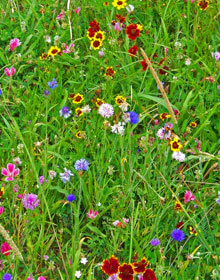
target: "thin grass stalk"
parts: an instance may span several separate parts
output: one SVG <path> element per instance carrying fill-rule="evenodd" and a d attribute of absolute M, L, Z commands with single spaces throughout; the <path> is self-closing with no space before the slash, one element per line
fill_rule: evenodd
<path fill-rule="evenodd" d="M 174 113 L 171 105 L 168 98 L 166 93 L 158 76 L 151 63 L 143 49 L 142 48 L 140 49 L 145 61 L 147 64 L 157 84 L 161 92 L 166 104 L 172 119 L 175 124 L 177 124 L 177 120 Z"/>

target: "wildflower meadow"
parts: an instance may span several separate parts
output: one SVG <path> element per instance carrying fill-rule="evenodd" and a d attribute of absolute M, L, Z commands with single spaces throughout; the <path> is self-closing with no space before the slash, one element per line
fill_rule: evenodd
<path fill-rule="evenodd" d="M 220 0 L 47 0 L 0 0 L 0 212 L 0 280 L 176 280 L 195 280 L 220 279 L 220 174 L 219 170 L 220 148 Z"/>

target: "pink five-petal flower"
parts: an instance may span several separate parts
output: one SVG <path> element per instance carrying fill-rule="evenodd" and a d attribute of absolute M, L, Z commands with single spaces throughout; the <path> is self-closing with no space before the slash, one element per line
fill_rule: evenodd
<path fill-rule="evenodd" d="M 4 209 L 1 205 L 0 210 L 0 215 L 3 213 Z"/>
<path fill-rule="evenodd" d="M 11 77 L 15 74 L 16 70 L 14 67 L 9 68 L 11 69 L 7 68 L 4 69 L 5 74 L 9 77 Z"/>
<path fill-rule="evenodd" d="M 79 13 L 81 9 L 81 7 L 78 7 L 76 10 L 76 14 L 80 14 Z"/>
<path fill-rule="evenodd" d="M 37 278 L 39 279 L 37 280 L 45 280 L 47 279 L 42 276 L 41 276 Z"/>
<path fill-rule="evenodd" d="M 89 210 L 88 216 L 90 219 L 94 219 L 98 214 L 98 211 L 93 212 L 95 211 L 92 210 Z"/>
<path fill-rule="evenodd" d="M 190 201 L 191 201 L 195 200 L 195 196 L 193 195 L 191 191 L 186 191 L 185 193 L 184 202 L 185 204 L 189 202 Z"/>
<path fill-rule="evenodd" d="M 59 12 L 61 13 L 56 17 L 56 19 L 61 20 L 63 20 L 65 16 L 65 15 L 64 11 Z"/>
<path fill-rule="evenodd" d="M 17 38 L 13 38 L 15 39 L 10 40 L 10 44 L 9 51 L 14 51 L 17 47 L 21 45 L 21 43 L 19 39 Z"/>
<path fill-rule="evenodd" d="M 13 181 L 15 176 L 19 175 L 19 168 L 15 169 L 15 165 L 11 163 L 7 164 L 7 170 L 6 168 L 2 168 L 1 174 L 5 176 L 6 176 L 6 179 L 4 180 L 9 181 Z"/>
<path fill-rule="evenodd" d="M 123 218 L 122 219 L 125 224 L 128 224 L 129 223 L 129 219 Z"/>
<path fill-rule="evenodd" d="M 5 255 L 6 256 L 8 256 L 11 252 L 12 249 L 11 249 L 10 245 L 6 242 L 2 244 L 1 247 L 1 253 Z"/>

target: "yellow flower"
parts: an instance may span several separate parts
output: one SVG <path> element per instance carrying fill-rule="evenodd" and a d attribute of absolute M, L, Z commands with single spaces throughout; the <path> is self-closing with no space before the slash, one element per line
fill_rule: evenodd
<path fill-rule="evenodd" d="M 105 40 L 105 36 L 104 32 L 100 30 L 101 31 L 98 31 L 96 32 L 94 37 L 93 40 L 99 40 L 103 42 Z"/>
<path fill-rule="evenodd" d="M 79 131 L 74 135 L 79 139 L 81 139 L 85 137 L 85 132 L 83 131 Z"/>
<path fill-rule="evenodd" d="M 127 6 L 127 2 L 126 1 L 128 0 L 114 0 L 112 3 L 112 5 L 118 9 L 119 10 L 126 7 Z"/>
<path fill-rule="evenodd" d="M 121 164 L 123 167 L 124 163 L 126 163 L 127 161 L 127 159 L 126 158 L 122 158 L 121 160 Z"/>
<path fill-rule="evenodd" d="M 105 6 L 109 6 L 109 2 L 106 1 L 102 4 Z"/>
<path fill-rule="evenodd" d="M 114 71 L 112 65 L 111 67 L 107 67 L 105 72 L 104 76 L 109 77 L 113 77 L 115 75 L 116 71 Z"/>
<path fill-rule="evenodd" d="M 122 103 L 126 103 L 126 98 L 122 96 L 116 96 L 115 101 L 115 102 L 117 105 L 121 105 Z"/>
<path fill-rule="evenodd" d="M 0 199 L 5 192 L 5 188 L 3 186 L 0 191 Z"/>
<path fill-rule="evenodd" d="M 48 55 L 49 54 L 43 53 L 42 53 L 40 57 L 40 60 L 44 60 L 47 59 Z"/>
<path fill-rule="evenodd" d="M 179 152 L 182 148 L 183 146 L 182 145 L 177 138 L 174 138 L 174 140 L 170 141 L 171 150 L 175 152 Z"/>
<path fill-rule="evenodd" d="M 191 127 L 196 128 L 197 127 L 197 123 L 195 122 L 191 122 L 190 125 Z"/>
<path fill-rule="evenodd" d="M 77 116 L 82 116 L 83 114 L 83 112 L 81 108 L 76 108 L 75 111 Z"/>
<path fill-rule="evenodd" d="M 200 10 L 207 10 L 209 6 L 209 0 L 198 0 L 197 2 L 197 6 L 200 7 Z"/>
<path fill-rule="evenodd" d="M 91 42 L 91 46 L 90 44 L 91 48 L 93 48 L 94 50 L 98 50 L 102 45 L 102 41 L 100 39 L 96 39 L 92 41 Z"/>
<path fill-rule="evenodd" d="M 141 32 L 143 30 L 143 26 L 139 24 L 137 24 L 137 30 L 138 28 Z"/>
<path fill-rule="evenodd" d="M 105 100 L 103 100 L 99 98 L 97 98 L 96 102 L 96 106 L 99 107 L 106 102 L 103 101 Z"/>
<path fill-rule="evenodd" d="M 75 94 L 72 100 L 72 103 L 76 104 L 80 104 L 84 99 L 83 95 L 80 94 L 80 93 L 76 93 L 78 94 Z"/>
<path fill-rule="evenodd" d="M 55 46 L 51 46 L 51 47 L 48 52 L 48 56 L 52 56 L 52 57 L 56 56 L 56 55 L 61 53 L 61 49 L 59 47 Z"/>

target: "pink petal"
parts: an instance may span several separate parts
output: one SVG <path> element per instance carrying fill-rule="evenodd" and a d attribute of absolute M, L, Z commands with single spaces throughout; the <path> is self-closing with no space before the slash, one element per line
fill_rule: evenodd
<path fill-rule="evenodd" d="M 93 210 L 89 210 L 89 215 L 92 215 L 93 214 Z"/>
<path fill-rule="evenodd" d="M 5 176 L 9 176 L 9 174 L 6 168 L 2 168 L 1 174 Z"/>
<path fill-rule="evenodd" d="M 6 75 L 10 77 L 11 76 L 10 72 L 8 68 L 5 68 L 4 71 Z"/>
<path fill-rule="evenodd" d="M 11 173 L 14 171 L 15 167 L 15 165 L 11 163 L 10 162 L 7 166 L 8 171 Z"/>
<path fill-rule="evenodd" d="M 13 181 L 14 179 L 11 175 L 10 177 L 6 177 L 5 181 Z"/>
<path fill-rule="evenodd" d="M 95 211 L 94 214 L 95 218 L 98 214 L 98 211 Z"/>
<path fill-rule="evenodd" d="M 17 170 L 16 168 L 12 174 L 12 176 L 16 176 L 19 175 L 19 169 L 17 167 Z"/>

